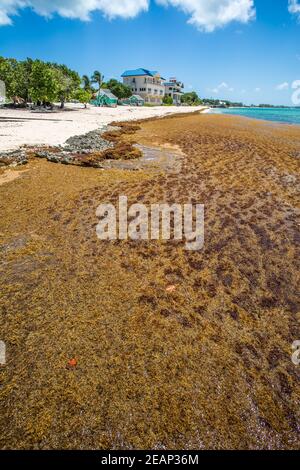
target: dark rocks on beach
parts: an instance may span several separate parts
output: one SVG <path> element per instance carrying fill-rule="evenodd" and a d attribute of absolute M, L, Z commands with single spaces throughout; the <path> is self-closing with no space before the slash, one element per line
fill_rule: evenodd
<path fill-rule="evenodd" d="M 119 127 L 106 126 L 101 129 L 69 138 L 64 145 L 56 146 L 25 147 L 16 151 L 0 153 L 0 166 L 17 165 L 27 163 L 28 159 L 34 157 L 47 159 L 49 162 L 99 168 L 103 168 L 103 162 L 109 160 L 131 160 L 136 159 L 142 156 L 142 152 L 136 147 L 129 143 L 107 140 L 102 136 L 105 134 L 120 131 Z M 126 126 L 124 132 L 122 127 L 120 134 L 126 133 Z"/>
<path fill-rule="evenodd" d="M 72 137 L 67 140 L 64 149 L 65 151 L 72 152 L 88 153 L 92 151 L 103 151 L 109 148 L 113 148 L 113 144 L 102 138 L 101 135 L 103 132 L 108 130 L 108 127 L 100 131 L 92 131 L 86 134 Z"/>
<path fill-rule="evenodd" d="M 0 154 L 0 167 L 12 166 L 16 166 L 26 164 L 28 161 L 28 159 L 26 151 L 22 149 L 20 151 L 19 149 L 14 151 L 2 152 Z"/>
<path fill-rule="evenodd" d="M 40 150 L 42 151 L 36 150 L 38 151 L 34 151 L 34 156 L 38 158 L 42 158 L 46 159 L 50 162 L 54 163 L 69 164 L 75 164 L 75 155 L 72 155 L 64 150 L 62 151 L 44 150 Z"/>
<path fill-rule="evenodd" d="M 45 147 L 42 146 L 34 148 L 26 147 L 19 149 L 0 153 L 0 167 L 9 166 L 15 166 L 27 163 L 29 156 L 34 156 L 40 158 L 44 158 L 51 162 L 67 164 L 81 164 L 80 160 L 82 160 L 84 155 L 89 156 L 97 151 L 99 159 L 99 153 L 109 149 L 113 147 L 113 143 L 107 141 L 101 137 L 101 133 L 109 131 L 109 126 L 105 126 L 105 128 L 100 130 L 92 131 L 86 134 L 72 137 L 66 141 L 65 146 Z"/>

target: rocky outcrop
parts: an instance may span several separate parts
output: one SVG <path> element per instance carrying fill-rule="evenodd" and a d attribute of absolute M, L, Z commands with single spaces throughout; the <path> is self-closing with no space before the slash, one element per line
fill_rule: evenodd
<path fill-rule="evenodd" d="M 88 153 L 98 151 L 103 151 L 109 148 L 113 147 L 113 144 L 107 140 L 106 140 L 101 136 L 103 133 L 108 131 L 108 126 L 104 129 L 90 132 L 86 134 L 72 137 L 67 140 L 64 149 L 65 151 L 78 153 L 79 152 L 84 153 Z"/>
<path fill-rule="evenodd" d="M 104 128 L 81 135 L 76 136 L 69 138 L 63 146 L 47 147 L 43 146 L 35 147 L 25 147 L 19 150 L 10 152 L 0 153 L 0 166 L 7 166 L 23 164 L 27 163 L 29 158 L 44 158 L 51 162 L 56 163 L 102 168 L 101 162 L 108 160 L 118 160 L 122 159 L 126 160 L 138 158 L 142 156 L 142 152 L 131 144 L 120 140 L 122 134 L 134 132 L 131 124 L 128 130 L 125 125 L 122 128 L 109 126 L 105 126 Z"/>
<path fill-rule="evenodd" d="M 28 158 L 26 150 L 22 149 L 21 150 L 17 150 L 5 152 L 1 152 L 0 155 L 0 167 L 12 166 L 16 166 L 25 164 L 28 162 Z"/>

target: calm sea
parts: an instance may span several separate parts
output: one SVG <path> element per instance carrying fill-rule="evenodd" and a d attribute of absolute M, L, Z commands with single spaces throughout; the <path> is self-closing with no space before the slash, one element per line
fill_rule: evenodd
<path fill-rule="evenodd" d="M 211 112 L 216 113 L 228 114 L 239 115 L 251 118 L 272 121 L 283 123 L 292 124 L 296 124 L 300 125 L 300 108 L 239 108 L 221 109 L 212 109 Z"/>

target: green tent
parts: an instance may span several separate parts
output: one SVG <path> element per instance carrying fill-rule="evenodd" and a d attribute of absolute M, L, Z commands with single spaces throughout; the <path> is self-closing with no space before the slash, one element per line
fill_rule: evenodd
<path fill-rule="evenodd" d="M 91 104 L 100 107 L 104 106 L 111 107 L 117 107 L 118 102 L 118 98 L 114 95 L 112 94 L 110 90 L 106 89 L 100 89 L 95 96 L 91 101 Z"/>
<path fill-rule="evenodd" d="M 126 99 L 122 100 L 122 104 L 124 105 L 139 106 L 143 106 L 145 102 L 143 98 L 141 96 L 137 95 L 132 95 L 132 96 Z"/>

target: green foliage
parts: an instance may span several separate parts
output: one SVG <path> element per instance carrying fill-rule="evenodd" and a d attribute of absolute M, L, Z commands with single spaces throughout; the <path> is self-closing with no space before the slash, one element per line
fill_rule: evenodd
<path fill-rule="evenodd" d="M 57 81 L 57 94 L 58 98 L 61 103 L 61 107 L 63 107 L 65 102 L 71 98 L 74 92 L 80 85 L 81 81 L 80 77 L 77 72 L 70 69 L 66 66 L 57 64 L 47 64 L 54 69 L 56 81 Z"/>
<path fill-rule="evenodd" d="M 104 75 L 100 74 L 102 73 L 98 71 L 95 71 L 92 76 L 91 78 L 91 82 L 94 83 L 98 84 L 99 91 L 101 89 L 104 79 Z"/>
<path fill-rule="evenodd" d="M 53 63 L 46 63 L 42 61 L 28 58 L 24 61 L 18 61 L 14 59 L 0 57 L 0 79 L 5 82 L 7 95 L 10 99 L 15 96 L 22 98 L 27 102 L 31 99 L 36 102 L 38 101 L 45 102 L 51 102 L 59 100 L 63 106 L 64 102 L 71 97 L 73 92 L 80 84 L 80 78 L 78 74 L 64 65 Z"/>
<path fill-rule="evenodd" d="M 163 104 L 168 105 L 169 105 L 169 106 L 173 104 L 173 100 L 171 96 L 165 95 L 163 99 Z"/>
<path fill-rule="evenodd" d="M 73 97 L 76 99 L 81 103 L 85 105 L 86 108 L 86 104 L 89 103 L 92 97 L 92 93 L 82 88 L 79 88 L 74 92 Z"/>
<path fill-rule="evenodd" d="M 87 75 L 83 75 L 82 78 L 82 83 L 84 90 L 89 92 L 93 92 L 92 83 L 91 85 L 91 80 Z"/>
<path fill-rule="evenodd" d="M 6 87 L 6 92 L 8 97 L 17 96 L 24 97 L 25 92 L 23 83 L 24 79 L 23 80 L 25 70 L 23 66 L 23 63 L 11 58 L 7 59 L 0 57 L 0 79 L 5 83 Z"/>
<path fill-rule="evenodd" d="M 29 93 L 34 102 L 53 102 L 57 98 L 59 90 L 58 82 L 56 74 L 54 68 L 38 60 L 33 63 L 31 72 Z"/>
<path fill-rule="evenodd" d="M 204 98 L 206 99 L 203 99 L 203 104 L 208 106 L 219 107 L 231 107 L 229 106 L 236 107 L 240 107 L 244 106 L 243 103 L 239 102 L 232 102 L 227 100 L 213 99 L 212 98 L 208 99 Z"/>
<path fill-rule="evenodd" d="M 181 96 L 181 100 L 182 104 L 189 105 L 198 105 L 202 104 L 202 102 L 197 93 L 193 91 L 194 92 L 185 93 Z"/>
<path fill-rule="evenodd" d="M 128 98 L 132 96 L 132 93 L 131 88 L 114 79 L 110 79 L 106 84 L 107 88 L 110 89 L 113 94 L 119 99 Z"/>

